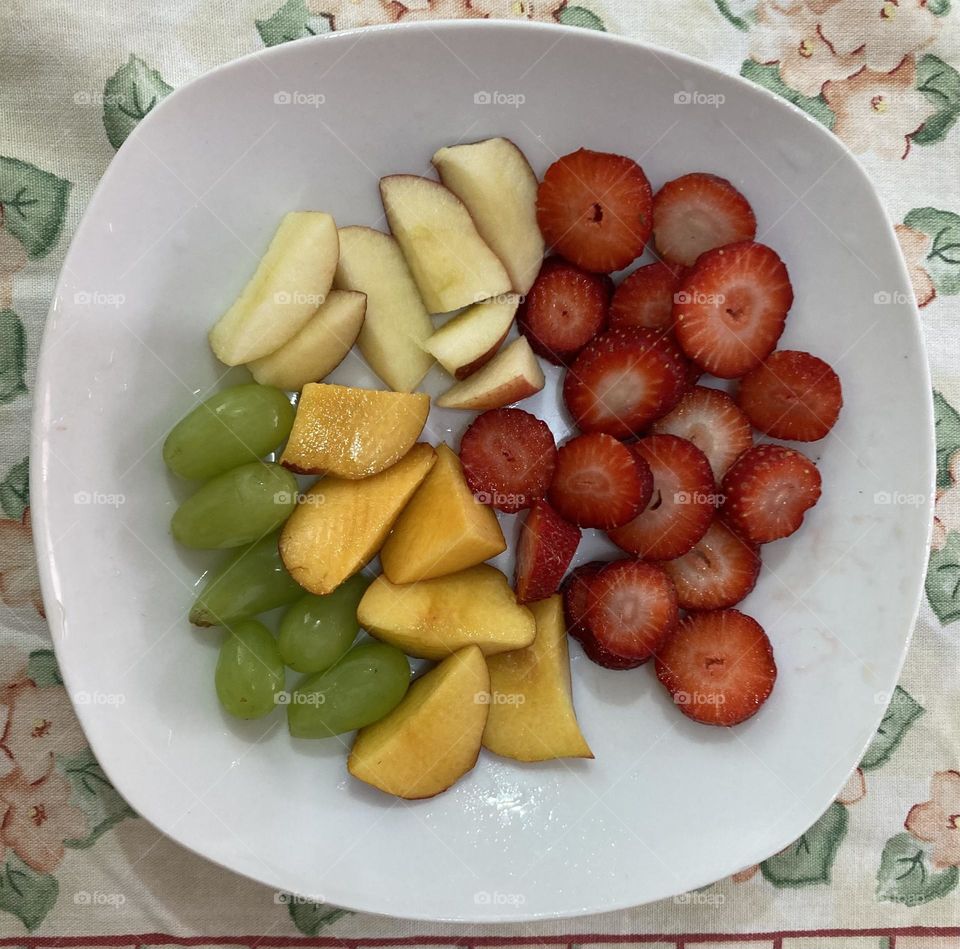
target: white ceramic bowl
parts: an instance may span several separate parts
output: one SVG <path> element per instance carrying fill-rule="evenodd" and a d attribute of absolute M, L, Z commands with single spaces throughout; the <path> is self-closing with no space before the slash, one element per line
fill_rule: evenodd
<path fill-rule="evenodd" d="M 209 859 L 275 887 L 349 907 L 406 917 L 498 921 L 592 913 L 665 897 L 708 883 L 777 851 L 806 829 L 830 803 L 876 728 L 900 669 L 919 599 L 930 518 L 932 431 L 928 375 L 909 284 L 890 226 L 862 169 L 825 129 L 769 93 L 682 56 L 602 34 L 518 23 L 471 22 L 392 27 L 292 43 L 230 63 L 168 97 L 135 131 L 109 167 L 69 250 L 47 327 L 38 382 L 31 484 L 43 590 L 58 657 L 70 693 L 124 697 L 121 705 L 93 701 L 76 709 L 96 754 L 122 794 L 161 831 Z M 394 172 L 426 173 L 437 146 L 493 135 L 512 137 L 540 174 L 555 157 L 583 145 L 628 154 L 641 162 L 655 186 L 686 171 L 707 170 L 730 178 L 750 197 L 761 235 L 787 262 L 797 294 L 782 346 L 812 350 L 830 360 L 842 376 L 846 405 L 834 433 L 810 450 L 823 474 L 824 497 L 795 538 L 766 547 L 760 582 L 744 606 L 771 634 L 781 674 L 772 697 L 758 716 L 732 731 L 698 726 L 679 715 L 648 669 L 611 673 L 592 664 L 573 646 L 575 702 L 597 760 L 523 766 L 488 755 L 452 790 L 430 801 L 402 804 L 348 778 L 340 742 L 292 742 L 279 715 L 249 725 L 228 721 L 218 708 L 212 682 L 217 634 L 190 630 L 185 617 L 198 576 L 211 559 L 178 550 L 168 533 L 168 519 L 185 492 L 162 469 L 159 446 L 168 428 L 222 379 L 204 333 L 243 285 L 283 212 L 301 207 L 330 210 L 339 222 L 383 225 L 376 178 Z M 559 439 L 568 432 L 551 372 L 547 390 L 522 405 L 550 421 Z M 457 442 L 466 414 L 434 412 L 427 432 Z M 337 369 L 336 381 L 378 384 L 357 356 Z M 591 538 L 578 559 L 592 559 L 601 542 Z"/>

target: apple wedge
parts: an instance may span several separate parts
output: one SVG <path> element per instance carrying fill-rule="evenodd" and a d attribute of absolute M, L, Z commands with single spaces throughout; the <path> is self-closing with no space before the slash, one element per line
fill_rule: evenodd
<path fill-rule="evenodd" d="M 324 383 L 309 383 L 303 387 L 292 428 L 280 461 L 283 466 L 299 474 L 328 474 L 347 479 L 367 478 L 393 465 L 407 453 L 419 437 L 429 413 L 430 399 L 426 394 L 363 389 Z"/>
<path fill-rule="evenodd" d="M 562 598 L 559 594 L 527 605 L 536 621 L 536 639 L 526 648 L 489 657 L 491 707 L 483 738 L 484 747 L 496 754 L 522 761 L 539 761 L 565 757 L 593 758 L 593 754 L 581 733 L 573 706 L 570 668 Z"/>
<path fill-rule="evenodd" d="M 432 313 L 448 312 L 511 291 L 511 280 L 502 263 L 481 237 L 467 209 L 454 194 L 438 182 L 412 175 L 393 175 L 380 179 L 380 192 L 390 229 L 402 250 L 427 309 Z"/>
<path fill-rule="evenodd" d="M 481 564 L 456 573 L 408 584 L 393 584 L 383 574 L 373 582 L 362 598 L 357 613 L 360 625 L 381 640 L 396 646 L 409 655 L 429 659 L 440 659 L 467 645 L 478 645 L 486 656 L 528 646 L 534 640 L 535 624 L 531 612 L 516 602 L 516 597 L 503 574 L 490 565 Z"/>
<path fill-rule="evenodd" d="M 534 282 L 542 262 L 545 246 L 537 221 L 536 212 L 538 181 L 523 152 L 510 140 L 499 137 L 474 143 L 441 148 L 434 155 L 432 161 L 444 185 L 463 202 L 474 221 L 480 235 L 502 262 L 517 293 L 526 294 Z"/>
<path fill-rule="evenodd" d="M 379 474 L 361 480 L 351 481 L 328 476 L 319 480 L 302 497 L 281 531 L 279 549 L 284 565 L 293 578 L 309 592 L 323 595 L 331 593 L 344 581 L 356 573 L 378 552 L 397 517 L 434 464 L 436 455 L 432 447 L 422 443 L 416 445 L 398 462 Z"/>
<path fill-rule="evenodd" d="M 393 584 L 402 584 L 447 575 L 480 563 L 504 551 L 507 545 L 493 509 L 477 500 L 467 485 L 459 458 L 446 444 L 436 445 L 437 461 L 429 474 L 401 514 L 380 553 L 383 572 Z"/>
<path fill-rule="evenodd" d="M 476 646 L 467 646 L 453 654 L 413 683 L 401 703 L 383 719 L 359 730 L 348 760 L 348 770 L 354 777 L 387 793 L 406 799 L 429 798 L 447 789 L 476 765 L 489 708 L 489 676 L 483 654 Z"/>
<path fill-rule="evenodd" d="M 321 381 L 346 357 L 355 342 L 363 324 L 366 305 L 365 294 L 352 291 L 331 290 L 324 302 L 300 331 L 275 352 L 249 363 L 248 367 L 257 383 L 297 392 L 307 383 Z"/>
<path fill-rule="evenodd" d="M 326 298 L 337 266 L 339 246 L 335 221 L 328 213 L 310 211 L 286 213 L 255 272 L 235 302 L 209 332 L 209 341 L 213 352 L 221 362 L 231 366 L 247 363 L 276 351 L 303 328 Z"/>
<path fill-rule="evenodd" d="M 368 227 L 352 226 L 339 229 L 340 257 L 334 280 L 335 288 L 365 293 L 367 298 L 365 319 L 357 341 L 360 351 L 374 372 L 395 392 L 414 391 L 433 363 L 433 359 L 423 348 L 423 344 L 432 333 L 434 328 L 400 248 L 392 236 Z"/>
<path fill-rule="evenodd" d="M 520 336 L 485 365 L 462 381 L 458 382 L 435 400 L 438 407 L 480 411 L 502 407 L 519 401 L 541 390 L 545 383 L 545 378 L 537 358 L 524 336 Z"/>
<path fill-rule="evenodd" d="M 481 367 L 494 357 L 509 331 L 519 305 L 519 296 L 507 295 L 470 306 L 447 322 L 427 339 L 423 347 L 433 355 L 443 368 L 457 379 L 464 379 Z"/>

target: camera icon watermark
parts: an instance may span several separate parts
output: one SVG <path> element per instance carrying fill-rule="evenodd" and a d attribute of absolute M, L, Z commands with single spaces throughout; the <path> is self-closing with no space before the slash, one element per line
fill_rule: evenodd
<path fill-rule="evenodd" d="M 76 291 L 73 295 L 73 303 L 78 306 L 102 306 L 116 308 L 122 307 L 126 300 L 126 295 L 119 293 L 106 292 L 97 290 L 89 291 Z"/>
<path fill-rule="evenodd" d="M 323 904 L 327 901 L 324 896 L 319 894 L 307 895 L 300 895 L 282 891 L 275 891 L 273 898 L 273 902 L 277 905 L 302 905 Z"/>
<path fill-rule="evenodd" d="M 673 98 L 674 104 L 684 106 L 688 105 L 703 106 L 718 108 L 724 104 L 726 100 L 725 95 L 718 93 L 708 93 L 697 91 L 692 91 L 680 90 L 675 93 Z"/>
<path fill-rule="evenodd" d="M 874 493 L 873 500 L 876 505 L 883 506 L 894 506 L 921 507 L 927 504 L 929 500 L 928 495 L 921 493 L 914 493 L 894 491 L 882 491 Z"/>
<path fill-rule="evenodd" d="M 526 901 L 524 894 L 516 893 L 504 893 L 497 891 L 477 891 L 473 897 L 473 902 L 477 905 L 510 906 L 522 906 Z"/>
<path fill-rule="evenodd" d="M 913 295 L 897 290 L 895 291 L 878 291 L 873 296 L 873 303 L 879 305 L 908 305 L 913 304 L 914 300 Z"/>
<path fill-rule="evenodd" d="M 326 103 L 326 96 L 322 93 L 314 91 L 308 92 L 296 90 L 292 91 L 281 90 L 274 93 L 273 98 L 274 105 L 286 105 L 303 106 L 317 108 Z"/>
<path fill-rule="evenodd" d="M 109 493 L 94 491 L 79 491 L 74 493 L 73 498 L 73 503 L 77 505 L 86 506 L 108 506 L 117 508 L 126 503 L 126 495 L 119 493 Z"/>
<path fill-rule="evenodd" d="M 326 697 L 325 693 L 317 692 L 281 691 L 274 694 L 274 704 L 280 706 L 287 706 L 291 705 L 300 706 L 311 706 L 318 707 L 324 705 L 326 701 Z"/>
<path fill-rule="evenodd" d="M 312 294 L 301 292 L 276 291 L 273 295 L 273 300 L 276 305 L 307 305 L 315 307 L 320 307 L 326 300 L 326 296 L 322 294 Z"/>
<path fill-rule="evenodd" d="M 81 890 L 74 893 L 73 899 L 74 904 L 80 906 L 111 907 L 117 910 L 124 906 L 127 900 L 124 894 L 103 892 L 97 890 L 91 891 Z"/>
<path fill-rule="evenodd" d="M 516 108 L 520 108 L 526 101 L 525 95 L 520 93 L 510 93 L 498 91 L 479 91 L 474 94 L 473 99 L 475 105 L 486 105 L 509 106 Z"/>
<path fill-rule="evenodd" d="M 487 692 L 475 692 L 474 699 L 475 704 L 494 705 L 513 705 L 518 706 L 524 704 L 526 700 L 525 694 L 521 693 Z"/>
<path fill-rule="evenodd" d="M 72 694 L 73 701 L 77 705 L 110 706 L 118 707 L 124 704 L 126 700 L 125 695 L 121 693 L 107 693 L 96 691 L 93 692 L 82 691 Z"/>
<path fill-rule="evenodd" d="M 674 294 L 673 301 L 675 304 L 686 305 L 723 305 L 725 302 L 725 295 L 718 293 L 705 293 L 697 291 L 689 291 L 683 290 Z"/>

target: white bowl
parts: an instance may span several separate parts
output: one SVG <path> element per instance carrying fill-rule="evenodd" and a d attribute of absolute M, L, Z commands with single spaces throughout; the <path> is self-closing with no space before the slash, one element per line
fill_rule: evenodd
<path fill-rule="evenodd" d="M 503 921 L 600 912 L 678 894 L 760 860 L 792 841 L 827 808 L 874 732 L 898 676 L 918 604 L 930 523 L 933 445 L 928 375 L 907 275 L 881 204 L 859 165 L 824 128 L 760 88 L 676 54 L 593 32 L 517 23 L 455 22 L 345 33 L 285 45 L 232 62 L 173 94 L 153 111 L 119 151 L 88 209 L 67 256 L 47 326 L 37 388 L 31 488 L 44 598 L 66 686 L 94 697 L 76 709 L 95 752 L 123 796 L 162 832 L 213 861 L 274 887 L 356 909 L 429 919 Z M 178 550 L 168 532 L 169 517 L 186 491 L 163 471 L 159 447 L 168 428 L 223 379 L 204 334 L 245 282 L 283 212 L 301 207 L 328 210 L 342 223 L 383 224 L 376 178 L 394 172 L 426 173 L 437 146 L 495 135 L 513 138 L 540 174 L 555 157 L 583 145 L 628 154 L 642 163 L 654 186 L 687 171 L 708 170 L 730 178 L 750 197 L 761 236 L 787 261 L 797 295 L 781 345 L 816 352 L 833 363 L 844 381 L 845 407 L 834 433 L 806 449 L 819 461 L 825 495 L 796 537 L 766 547 L 760 582 L 743 607 L 768 629 L 781 673 L 772 698 L 755 718 L 732 731 L 699 726 L 679 715 L 649 670 L 602 671 L 573 646 L 575 704 L 597 760 L 522 766 L 484 753 L 476 769 L 450 791 L 425 802 L 401 804 L 347 777 L 342 743 L 291 741 L 280 711 L 266 721 L 240 725 L 221 714 L 212 686 L 217 633 L 192 631 L 185 620 L 199 574 L 214 559 Z M 567 434 L 551 372 L 548 389 L 522 404 Z M 432 414 L 429 434 L 456 442 L 470 416 L 451 412 Z M 336 380 L 377 385 L 358 357 L 338 368 Z M 602 542 L 590 538 L 578 558 L 591 559 Z"/>

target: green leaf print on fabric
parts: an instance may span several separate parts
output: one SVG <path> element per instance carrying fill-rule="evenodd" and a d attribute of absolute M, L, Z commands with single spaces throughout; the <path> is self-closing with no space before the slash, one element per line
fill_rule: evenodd
<path fill-rule="evenodd" d="M 559 11 L 557 18 L 561 24 L 606 32 L 605 27 L 601 19 L 593 12 L 581 6 L 566 6 Z"/>
<path fill-rule="evenodd" d="M 925 582 L 925 590 L 932 609 L 941 623 L 947 625 L 960 619 L 960 534 L 953 532 L 948 534 L 943 547 L 938 550 L 932 550 Z"/>
<path fill-rule="evenodd" d="M 762 862 L 760 866 L 763 876 L 776 887 L 793 888 L 830 882 L 832 866 L 840 844 L 847 832 L 849 817 L 845 806 L 835 802 L 814 825 L 796 841 L 779 853 Z"/>
<path fill-rule="evenodd" d="M 882 901 L 896 902 L 909 906 L 915 906 L 944 896 L 956 887 L 958 879 L 958 869 L 952 866 L 939 871 L 933 867 L 928 853 L 923 844 L 919 842 L 909 833 L 900 833 L 888 839 L 882 854 L 877 877 L 877 898 Z"/>
<path fill-rule="evenodd" d="M 305 0 L 288 0 L 269 18 L 255 21 L 256 28 L 264 44 L 269 47 L 328 31 L 330 27 L 329 20 L 323 17 L 314 16 L 308 11 Z"/>
<path fill-rule="evenodd" d="M 0 483 L 0 509 L 9 518 L 13 520 L 21 520 L 25 511 L 29 505 L 29 458 L 24 458 L 21 462 L 11 467 L 6 476 Z"/>
<path fill-rule="evenodd" d="M 73 786 L 72 803 L 85 812 L 89 821 L 90 831 L 85 838 L 64 841 L 65 847 L 77 849 L 89 847 L 105 832 L 124 818 L 138 816 L 114 788 L 90 750 L 86 749 L 82 754 L 76 757 L 59 761 L 58 766 Z"/>
<path fill-rule="evenodd" d="M 741 31 L 748 31 L 755 20 L 755 10 L 749 10 L 742 15 L 735 13 L 730 3 L 726 0 L 714 0 L 717 10 L 728 22 Z"/>
<path fill-rule="evenodd" d="M 861 770 L 870 770 L 878 767 L 886 762 L 900 743 L 913 722 L 923 714 L 925 710 L 909 693 L 897 686 L 876 733 L 860 763 Z"/>
<path fill-rule="evenodd" d="M 20 240 L 30 258 L 42 257 L 48 252 L 61 233 L 71 184 L 67 181 L 26 162 L 7 157 L 0 157 L 0 220 L 4 228 Z"/>
<path fill-rule="evenodd" d="M 960 116 L 960 72 L 933 54 L 925 54 L 916 64 L 916 86 L 934 106 L 937 111 L 925 121 L 919 130 L 910 137 L 913 142 L 920 145 L 932 144 L 941 141 Z"/>
<path fill-rule="evenodd" d="M 835 122 L 835 114 L 827 104 L 822 94 L 815 97 L 806 96 L 786 85 L 781 78 L 778 64 L 764 65 L 748 58 L 741 66 L 741 75 L 787 100 L 832 130 Z"/>
<path fill-rule="evenodd" d="M 8 402 L 26 390 L 25 378 L 26 362 L 26 343 L 24 331 L 20 319 L 13 310 L 0 310 L 0 403 Z"/>
<path fill-rule="evenodd" d="M 158 71 L 149 67 L 143 60 L 131 53 L 128 61 L 117 70 L 106 82 L 104 88 L 104 100 L 103 123 L 110 144 L 118 149 L 137 125 L 159 102 L 173 91 L 173 87 L 166 83 Z"/>
<path fill-rule="evenodd" d="M 51 910 L 57 899 L 59 891 L 59 884 L 54 876 L 36 872 L 13 854 L 9 854 L 4 864 L 0 866 L 0 910 L 13 914 L 19 918 L 29 932 L 37 928 Z"/>
<path fill-rule="evenodd" d="M 937 466 L 937 488 L 948 488 L 953 484 L 949 468 L 952 456 L 960 447 L 960 414 L 947 401 L 940 392 L 934 391 L 933 396 L 935 427 Z"/>
<path fill-rule="evenodd" d="M 904 218 L 904 224 L 931 237 L 931 243 L 923 264 L 939 294 L 949 295 L 960 293 L 960 214 L 930 207 L 913 208 Z"/>
<path fill-rule="evenodd" d="M 949 0 L 927 0 L 926 7 L 930 12 L 937 16 L 944 16 L 949 12 L 951 4 Z"/>
<path fill-rule="evenodd" d="M 31 652 L 28 659 L 27 672 L 28 677 L 39 687 L 62 686 L 63 682 L 54 654 L 52 650 L 36 650 Z"/>
<path fill-rule="evenodd" d="M 287 906 L 291 919 L 298 930 L 305 935 L 311 937 L 317 936 L 322 929 L 332 924 L 349 913 L 349 911 L 329 906 L 327 904 L 311 901 L 286 893 L 281 895 Z"/>

